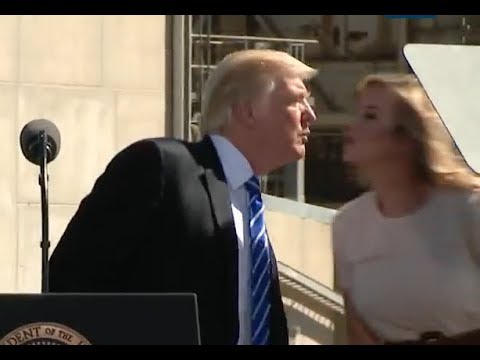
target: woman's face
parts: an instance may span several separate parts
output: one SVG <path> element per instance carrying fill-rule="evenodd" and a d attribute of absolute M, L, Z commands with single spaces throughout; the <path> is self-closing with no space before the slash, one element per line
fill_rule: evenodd
<path fill-rule="evenodd" d="M 394 133 L 395 123 L 394 118 L 397 106 L 396 105 L 397 95 L 391 90 L 384 86 L 372 86 L 367 88 L 362 92 L 357 101 L 356 120 L 346 129 L 344 142 L 343 157 L 344 161 L 357 167 L 365 167 L 378 166 L 384 164 L 390 164 L 394 161 L 398 161 L 405 158 L 406 154 L 405 147 L 405 141 L 401 141 Z"/>

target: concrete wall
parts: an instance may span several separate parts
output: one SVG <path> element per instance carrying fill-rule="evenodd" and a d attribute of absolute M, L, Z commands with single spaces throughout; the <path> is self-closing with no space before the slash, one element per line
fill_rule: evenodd
<path fill-rule="evenodd" d="M 333 257 L 330 225 L 336 210 L 328 209 L 265 195 L 264 196 L 267 212 L 266 217 L 269 235 L 276 254 L 277 260 L 295 269 L 304 275 L 325 286 L 334 289 Z M 283 288 L 285 307 L 291 335 L 291 344 L 334 344 L 342 341 L 343 318 L 339 316 L 329 316 L 326 312 L 319 310 L 318 303 L 314 306 L 290 297 L 291 290 Z"/>
<path fill-rule="evenodd" d="M 19 149 L 18 136 L 23 126 L 34 118 L 46 118 L 57 124 L 62 136 L 62 146 L 59 156 L 50 166 L 50 211 L 51 241 L 54 246 L 77 207 L 79 202 L 91 188 L 94 181 L 114 154 L 130 142 L 145 136 L 162 136 L 170 128 L 165 119 L 169 108 L 168 104 L 169 84 L 166 80 L 166 69 L 171 51 L 169 43 L 166 16 L 0 16 L 0 111 L 0 162 L 2 169 L 0 176 L 0 279 L 0 292 L 35 292 L 40 290 L 41 270 L 41 254 L 39 245 L 41 237 L 40 196 L 38 181 L 38 168 L 25 160 Z"/>
<path fill-rule="evenodd" d="M 274 247 L 277 259 L 287 265 L 300 271 L 305 275 L 324 285 L 333 289 L 334 285 L 333 260 L 330 231 L 330 223 L 335 211 L 310 205 L 264 195 L 267 209 L 266 218 L 270 238 Z"/>

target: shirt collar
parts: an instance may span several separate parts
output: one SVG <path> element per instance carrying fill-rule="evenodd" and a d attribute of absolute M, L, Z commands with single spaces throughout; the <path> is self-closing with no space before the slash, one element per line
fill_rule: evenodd
<path fill-rule="evenodd" d="M 216 149 L 224 171 L 228 185 L 234 190 L 239 188 L 253 176 L 253 171 L 248 161 L 242 153 L 226 138 L 220 135 L 214 134 L 216 135 L 209 135 Z"/>

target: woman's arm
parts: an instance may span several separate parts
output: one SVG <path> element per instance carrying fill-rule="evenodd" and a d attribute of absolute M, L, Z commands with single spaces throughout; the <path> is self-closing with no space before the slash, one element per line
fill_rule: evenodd
<path fill-rule="evenodd" d="M 344 232 L 345 226 L 342 220 L 342 212 L 339 212 L 332 223 L 332 241 L 334 257 L 335 281 L 336 287 L 343 296 L 345 307 L 345 323 L 347 343 L 354 345 L 368 345 L 381 344 L 382 342 L 367 326 L 357 313 L 350 299 L 349 290 L 351 286 L 353 269 L 349 261 L 346 260 L 345 253 L 345 246 L 344 242 L 346 238 Z"/>

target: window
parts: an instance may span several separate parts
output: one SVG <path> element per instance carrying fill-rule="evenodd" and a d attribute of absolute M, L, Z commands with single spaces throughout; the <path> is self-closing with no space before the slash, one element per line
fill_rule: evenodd
<path fill-rule="evenodd" d="M 341 129 L 330 129 L 326 130 L 315 130 L 312 134 L 307 146 L 307 150 L 305 162 L 305 192 L 306 202 L 315 205 L 333 208 L 337 208 L 347 202 L 361 194 L 364 190 L 355 183 L 352 173 L 342 161 L 342 147 L 343 139 Z"/>

